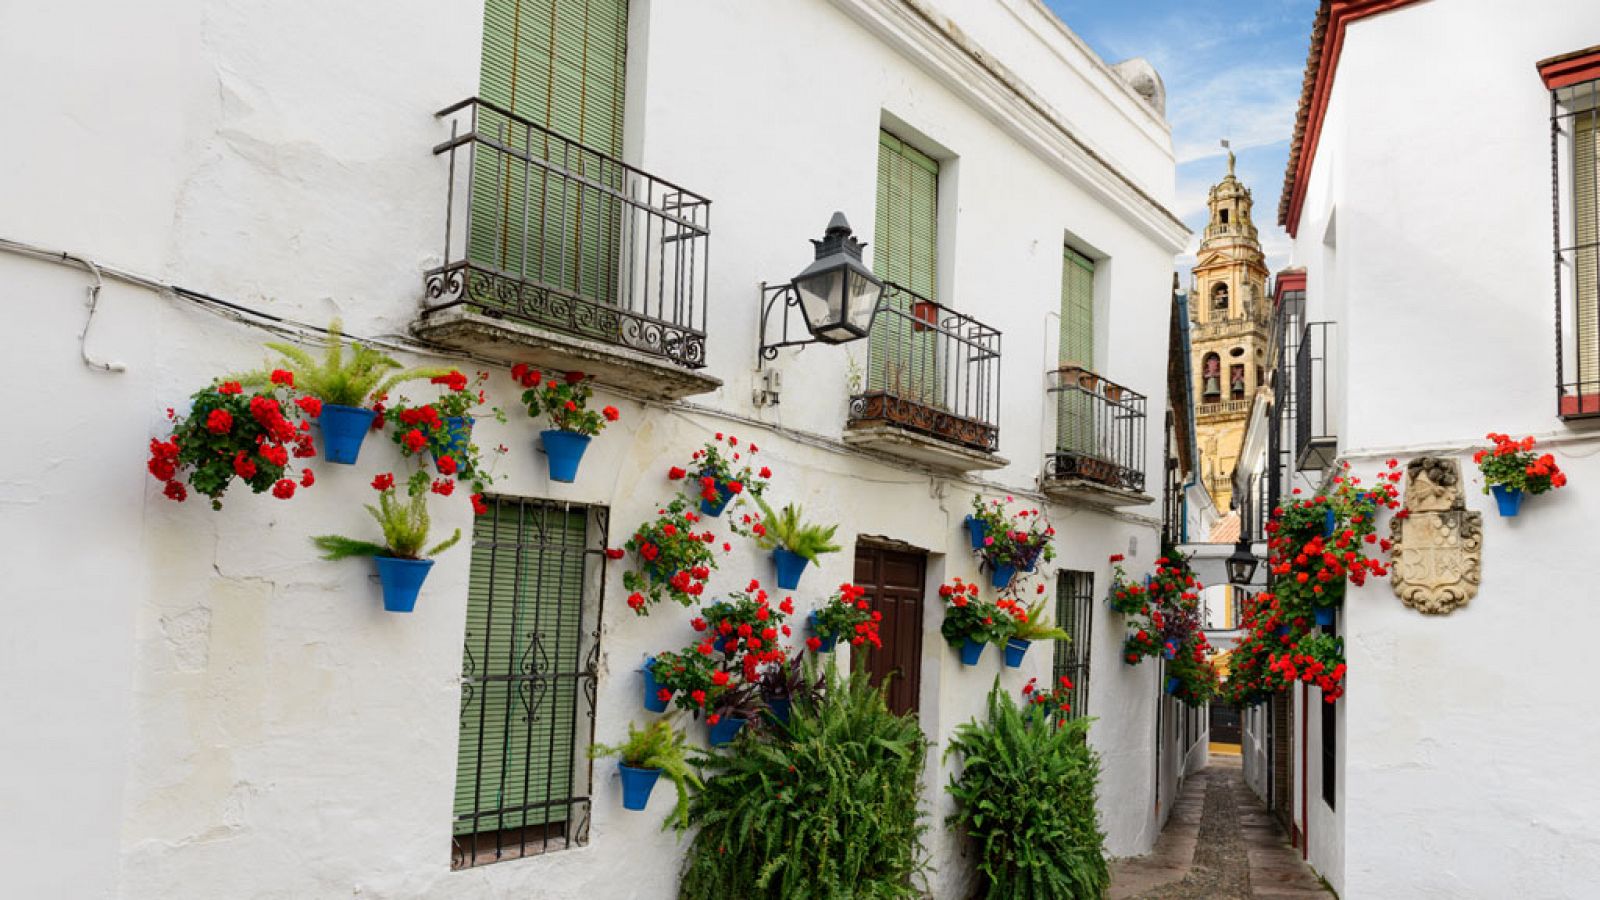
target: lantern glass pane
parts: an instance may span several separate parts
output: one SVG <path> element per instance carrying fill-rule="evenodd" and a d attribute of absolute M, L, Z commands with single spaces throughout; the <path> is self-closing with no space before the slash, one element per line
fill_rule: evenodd
<path fill-rule="evenodd" d="M 799 294 L 803 312 L 809 328 L 815 336 L 829 326 L 840 321 L 842 317 L 841 307 L 844 293 L 843 286 L 847 271 L 842 268 L 835 268 L 805 275 L 795 280 L 794 285 Z"/>
<path fill-rule="evenodd" d="M 848 281 L 849 295 L 847 309 L 847 321 L 859 335 L 865 335 L 870 327 L 875 309 L 883 287 L 861 272 L 851 272 Z"/>

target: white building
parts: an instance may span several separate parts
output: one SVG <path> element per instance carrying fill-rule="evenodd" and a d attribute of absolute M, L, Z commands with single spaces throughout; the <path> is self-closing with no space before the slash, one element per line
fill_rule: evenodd
<path fill-rule="evenodd" d="M 956 897 L 971 868 L 944 831 L 947 735 L 978 714 L 994 677 L 1010 691 L 1059 664 L 1081 682 L 1103 768 L 1100 807 L 1109 853 L 1128 856 L 1152 845 L 1188 749 L 1175 731 L 1159 737 L 1157 668 L 1120 663 L 1121 624 L 1101 603 L 1113 552 L 1146 571 L 1160 553 L 1171 263 L 1188 234 L 1171 212 L 1175 169 L 1159 79 L 1137 60 L 1112 69 L 1036 0 L 805 0 L 775 5 L 723 0 L 494 0 L 473 4 L 250 4 L 186 1 L 100 6 L 89 23 L 70 5 L 14 6 L 0 32 L 0 74 L 16 129 L 0 156 L 0 283 L 13 311 L 5 334 L 14 403 L 0 502 L 7 640 L 0 661 L 6 730 L 0 741 L 0 894 L 12 897 L 673 897 L 684 843 L 660 829 L 664 797 L 645 815 L 622 811 L 614 766 L 582 763 L 590 740 L 615 743 L 644 713 L 638 667 L 647 653 L 687 642 L 690 611 L 670 606 L 642 620 L 626 609 L 618 564 L 598 561 L 675 490 L 664 472 L 720 430 L 757 442 L 776 473 L 772 496 L 839 524 L 843 547 L 802 583 L 800 611 L 889 558 L 910 572 L 869 586 L 881 609 L 895 586 L 918 595 L 874 666 L 905 663 L 901 697 L 932 739 L 925 776 L 933 894 Z M 339 315 L 350 334 L 435 342 L 404 360 L 485 370 L 508 423 L 479 420 L 478 442 L 510 446 L 493 486 L 505 512 L 563 517 L 582 538 L 582 589 L 563 599 L 584 625 L 553 633 L 563 693 L 522 766 L 547 776 L 544 792 L 520 797 L 553 810 L 545 835 L 500 834 L 507 862 L 461 852 L 475 810 L 460 808 L 457 758 L 474 744 L 462 714 L 471 542 L 440 557 L 411 616 L 383 613 L 369 566 L 318 561 L 309 534 L 360 531 L 374 473 L 404 468 L 386 437 L 373 436 L 355 468 L 313 463 L 319 483 L 288 504 L 235 488 L 223 511 L 167 501 L 143 470 L 149 439 L 165 434 L 165 411 L 217 376 L 262 365 L 271 324 L 300 336 Z M 903 285 L 889 320 L 915 290 L 961 323 L 974 390 L 957 394 L 946 376 L 896 378 L 895 327 L 851 345 L 780 349 L 758 368 L 763 288 L 797 274 L 835 209 L 847 213 L 878 272 Z M 1046 577 L 1079 638 L 1059 662 L 1036 649 L 1022 669 L 964 668 L 939 637 L 938 583 L 979 574 L 961 525 L 974 494 L 1041 503 L 1060 532 Z M 623 419 L 594 441 L 575 485 L 551 484 L 505 369 L 514 361 L 591 371 Z M 578 196 L 615 243 L 597 249 L 589 225 L 545 228 L 532 184 Z M 771 576 L 768 562 L 743 543 L 712 583 L 719 591 Z M 780 298 L 764 340 L 804 336 Z M 1100 374 L 1085 395 L 1053 374 L 1066 362 Z M 473 529 L 469 507 L 437 500 L 436 523 Z M 528 274 L 536 246 L 574 267 L 561 275 Z M 511 114 L 457 101 L 480 95 Z"/>
<path fill-rule="evenodd" d="M 1445 456 L 1459 460 L 1470 508 L 1482 513 L 1482 582 L 1470 604 L 1446 616 L 1427 616 L 1403 606 L 1386 578 L 1350 591 L 1337 623 L 1349 665 L 1348 694 L 1329 707 L 1314 688 L 1294 687 L 1291 703 L 1262 706 L 1246 722 L 1246 760 L 1253 784 L 1285 812 L 1311 865 L 1349 898 L 1592 897 L 1600 866 L 1595 844 L 1600 776 L 1588 761 L 1600 729 L 1583 711 L 1589 676 L 1582 638 L 1600 623 L 1587 566 L 1597 534 L 1588 497 L 1600 481 L 1596 413 L 1595 121 L 1600 75 L 1600 5 L 1572 0 L 1511 8 L 1489 0 L 1332 2 L 1320 6 L 1280 216 L 1293 238 L 1293 266 L 1278 279 L 1282 360 L 1274 408 L 1254 425 L 1274 437 L 1244 477 L 1282 499 L 1293 487 L 1316 487 L 1339 459 L 1368 476 L 1392 457 Z M 1528 500 L 1518 519 L 1498 516 L 1471 458 L 1490 431 L 1536 436 L 1569 474 L 1570 488 Z"/>

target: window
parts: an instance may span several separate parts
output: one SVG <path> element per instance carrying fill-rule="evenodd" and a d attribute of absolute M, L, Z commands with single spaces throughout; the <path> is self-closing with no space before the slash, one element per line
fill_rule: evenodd
<path fill-rule="evenodd" d="M 1094 314 L 1093 301 L 1095 264 L 1088 257 L 1068 247 L 1063 247 L 1063 254 L 1060 308 L 1059 361 L 1061 365 L 1079 366 L 1092 372 L 1094 368 Z M 1094 424 L 1095 414 L 1091 389 L 1069 390 L 1056 392 L 1057 418 L 1057 451 L 1099 456 Z"/>
<path fill-rule="evenodd" d="M 1089 698 L 1090 652 L 1094 614 L 1094 577 L 1092 572 L 1062 570 L 1058 574 L 1057 602 L 1055 614 L 1057 624 L 1070 635 L 1070 640 L 1054 642 L 1052 688 L 1059 686 L 1061 676 L 1067 677 L 1073 684 L 1070 703 L 1072 717 L 1087 715 L 1087 702 Z"/>
<path fill-rule="evenodd" d="M 1226 225 L 1229 221 L 1229 210 L 1224 208 L 1225 209 L 1220 210 L 1220 223 Z"/>
<path fill-rule="evenodd" d="M 1337 768 L 1337 704 L 1321 702 L 1321 754 L 1322 758 L 1321 777 L 1322 797 L 1331 810 L 1336 808 L 1335 803 Z"/>
<path fill-rule="evenodd" d="M 1229 307 L 1229 290 L 1226 284 L 1219 283 L 1213 287 L 1211 295 L 1212 297 L 1212 309 L 1219 311 L 1226 311 Z"/>
<path fill-rule="evenodd" d="M 1213 352 L 1204 356 L 1202 366 L 1202 398 L 1204 402 L 1218 402 L 1221 398 L 1220 373 L 1220 358 L 1217 353 Z"/>
<path fill-rule="evenodd" d="M 451 867 L 464 868 L 586 843 L 588 834 L 590 767 L 586 751 L 591 742 L 598 648 L 599 602 L 606 542 L 604 509 L 543 501 L 494 499 L 487 514 L 475 518 L 464 646 Z"/>
<path fill-rule="evenodd" d="M 937 331 L 913 324 L 925 318 L 916 307 L 918 301 L 937 301 L 937 238 L 939 162 L 889 133 L 880 130 L 873 272 L 905 290 L 886 293 L 882 303 L 900 314 L 876 317 L 869 339 L 868 391 L 882 391 L 898 398 L 930 405 L 941 399 Z"/>
<path fill-rule="evenodd" d="M 1555 244 L 1557 283 L 1559 413 L 1564 416 L 1600 416 L 1600 51 L 1592 50 L 1540 62 L 1539 70 L 1551 92 L 1551 123 L 1555 217 L 1557 225 Z"/>
<path fill-rule="evenodd" d="M 1241 364 L 1232 364 L 1230 368 L 1230 398 L 1236 400 L 1244 398 L 1246 389 L 1245 380 L 1245 366 Z"/>

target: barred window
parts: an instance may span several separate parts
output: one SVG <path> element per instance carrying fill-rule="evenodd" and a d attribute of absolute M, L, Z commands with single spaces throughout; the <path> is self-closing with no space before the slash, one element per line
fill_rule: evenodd
<path fill-rule="evenodd" d="M 1600 415 L 1600 79 L 1578 67 L 1581 59 L 1566 61 L 1566 74 L 1546 72 L 1546 82 L 1551 85 L 1552 182 L 1554 207 L 1558 382 L 1560 391 L 1559 412 L 1565 418 Z M 1590 64 L 1593 69 L 1600 69 L 1600 62 Z M 1587 75 L 1588 80 L 1569 81 Z"/>
<path fill-rule="evenodd" d="M 534 500 L 492 498 L 489 511 L 474 521 L 464 647 L 451 868 L 464 868 L 586 844 L 589 828 L 591 769 L 587 751 L 592 742 L 607 518 L 604 508 Z"/>
<path fill-rule="evenodd" d="M 1058 573 L 1056 620 L 1059 626 L 1071 636 L 1069 641 L 1054 641 L 1052 688 L 1057 687 L 1062 676 L 1069 678 L 1073 685 L 1070 702 L 1072 717 L 1086 716 L 1089 696 L 1090 657 L 1094 602 L 1094 575 L 1090 572 L 1064 570 Z"/>

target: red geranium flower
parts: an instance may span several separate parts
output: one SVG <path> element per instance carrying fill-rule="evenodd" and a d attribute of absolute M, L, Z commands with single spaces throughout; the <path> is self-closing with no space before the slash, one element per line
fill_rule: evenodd
<path fill-rule="evenodd" d="M 296 489 L 296 484 L 292 480 L 285 478 L 276 482 L 272 490 L 273 495 L 280 499 L 289 499 L 293 497 Z"/>

